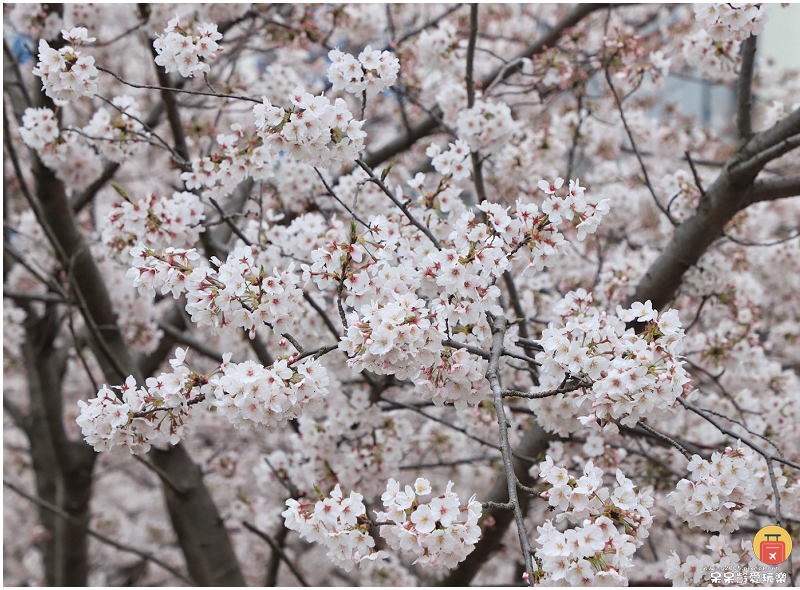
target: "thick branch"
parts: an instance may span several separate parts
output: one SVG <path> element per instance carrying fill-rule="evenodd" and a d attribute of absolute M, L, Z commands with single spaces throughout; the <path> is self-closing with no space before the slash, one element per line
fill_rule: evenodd
<path fill-rule="evenodd" d="M 164 486 L 164 493 L 173 526 L 184 554 L 189 572 L 198 584 L 206 586 L 245 586 L 244 581 L 225 526 L 204 483 L 200 469 L 192 460 L 182 445 L 177 445 L 164 452 L 154 448 L 150 454 L 154 465 L 165 472 L 173 483 L 183 493 L 178 493 L 170 486 Z"/>
<path fill-rule="evenodd" d="M 31 495 L 26 492 L 14 484 L 4 479 L 2 484 L 19 495 L 58 516 L 58 517 L 84 529 L 86 533 L 111 546 L 118 550 L 136 555 L 147 561 L 154 563 L 185 583 L 191 586 L 195 585 L 193 581 L 158 558 L 146 552 L 122 544 L 102 534 L 95 531 L 56 506 L 49 502 Z"/>
<path fill-rule="evenodd" d="M 745 140 L 749 139 L 753 132 L 752 127 L 752 85 L 754 72 L 757 37 L 752 35 L 742 44 L 742 63 L 738 81 L 738 99 L 737 122 L 740 137 Z"/>
<path fill-rule="evenodd" d="M 800 196 L 800 175 L 793 175 L 791 176 L 760 180 L 755 181 L 748 193 L 748 204 L 765 201 L 769 201 L 798 196 Z"/>
<path fill-rule="evenodd" d="M 763 199 L 758 196 L 768 195 L 770 187 L 775 188 L 775 194 L 784 194 L 794 192 L 795 176 L 786 179 L 768 180 L 753 182 L 756 176 L 770 160 L 790 150 L 796 137 L 800 145 L 800 108 L 767 130 L 755 135 L 743 146 L 725 166 L 702 200 L 695 215 L 677 227 L 671 240 L 647 271 L 628 302 L 651 300 L 654 308 L 661 308 L 673 298 L 679 287 L 684 273 L 695 264 L 712 243 L 723 234 L 725 226 L 736 214 L 752 203 Z"/>

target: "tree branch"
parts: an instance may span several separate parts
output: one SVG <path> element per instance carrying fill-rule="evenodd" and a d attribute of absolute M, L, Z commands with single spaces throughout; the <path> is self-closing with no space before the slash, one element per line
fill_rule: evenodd
<path fill-rule="evenodd" d="M 740 137 L 746 141 L 753 135 L 752 124 L 752 85 L 754 72 L 757 37 L 752 35 L 742 43 L 742 62 L 738 82 L 738 99 L 737 124 Z"/>
<path fill-rule="evenodd" d="M 785 184 L 780 180 L 753 181 L 760 170 L 770 161 L 800 144 L 800 108 L 769 129 L 755 135 L 744 145 L 739 148 L 734 156 L 724 167 L 706 194 L 695 214 L 677 227 L 671 240 L 648 269 L 626 304 L 651 300 L 654 308 L 659 309 L 672 299 L 680 286 L 684 273 L 695 264 L 713 242 L 723 235 L 726 224 L 739 212 L 758 199 L 757 195 L 769 194 L 769 188 L 774 186 L 776 194 L 780 191 L 783 196 L 792 191 L 796 177 L 789 177 Z"/>
<path fill-rule="evenodd" d="M 111 546 L 120 551 L 136 555 L 147 561 L 152 562 L 190 586 L 197 586 L 193 581 L 185 575 L 149 553 L 122 544 L 92 529 L 85 524 L 49 502 L 31 495 L 26 492 L 19 487 L 3 478 L 3 485 L 16 493 L 22 497 L 43 508 L 74 525 L 84 529 L 86 533 Z"/>
<path fill-rule="evenodd" d="M 747 195 L 747 205 L 759 202 L 776 200 L 791 197 L 800 196 L 800 175 L 793 175 L 791 176 L 760 180 L 756 180 L 753 184 Z"/>
<path fill-rule="evenodd" d="M 543 52 L 549 47 L 553 47 L 566 30 L 576 25 L 584 18 L 593 12 L 608 6 L 607 4 L 580 4 L 564 18 L 553 26 L 546 34 L 535 43 L 529 46 L 514 60 L 511 66 L 504 65 L 488 75 L 482 81 L 482 88 L 488 88 L 496 82 L 506 79 L 521 69 L 523 58 L 530 58 Z M 437 118 L 442 116 L 441 108 L 437 107 L 432 111 L 435 116 L 428 116 L 419 123 L 411 127 L 407 132 L 365 155 L 362 160 L 369 166 L 374 168 L 398 154 L 408 149 L 419 140 L 433 133 L 439 125 Z"/>
<path fill-rule="evenodd" d="M 377 177 L 371 167 L 364 160 L 360 159 L 355 162 L 368 174 L 371 181 L 377 185 L 406 216 L 412 224 L 425 234 L 438 250 L 442 249 L 441 245 L 429 228 L 416 219 L 410 211 L 391 191 L 382 180 Z"/>
<path fill-rule="evenodd" d="M 499 376 L 499 363 L 503 347 L 503 340 L 507 325 L 505 317 L 499 315 L 493 319 L 492 326 L 493 337 L 489 364 L 486 375 L 491 387 L 494 398 L 494 405 L 500 433 L 500 448 L 503 459 L 508 493 L 508 502 L 512 505 L 520 543 L 525 564 L 525 571 L 528 575 L 527 580 L 530 586 L 533 582 L 533 573 L 532 552 L 523 514 L 517 494 L 517 477 L 512 460 L 512 455 L 508 438 L 508 428 L 509 424 L 506 417 L 503 402 L 503 392 Z"/>
<path fill-rule="evenodd" d="M 309 587 L 308 583 L 279 545 L 266 532 L 262 531 L 253 525 L 246 521 L 241 522 L 245 528 L 254 533 L 267 542 L 275 553 L 284 561 L 302 586 Z"/>

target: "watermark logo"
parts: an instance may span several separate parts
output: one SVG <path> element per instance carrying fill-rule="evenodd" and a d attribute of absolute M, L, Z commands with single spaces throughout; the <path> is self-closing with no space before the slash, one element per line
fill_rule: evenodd
<path fill-rule="evenodd" d="M 757 533 L 753 541 L 753 547 L 756 557 L 763 563 L 769 565 L 777 565 L 782 563 L 790 556 L 792 549 L 792 541 L 790 536 L 786 530 L 779 526 L 771 525 L 763 528 Z"/>

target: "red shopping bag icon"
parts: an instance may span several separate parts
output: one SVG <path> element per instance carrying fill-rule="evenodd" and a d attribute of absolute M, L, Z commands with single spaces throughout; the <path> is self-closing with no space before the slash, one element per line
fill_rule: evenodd
<path fill-rule="evenodd" d="M 766 534 L 767 541 L 761 542 L 759 559 L 764 563 L 770 565 L 777 565 L 783 562 L 786 558 L 786 547 L 784 541 L 776 540 L 782 535 L 778 534 Z M 770 537 L 775 537 L 776 541 L 770 541 Z"/>

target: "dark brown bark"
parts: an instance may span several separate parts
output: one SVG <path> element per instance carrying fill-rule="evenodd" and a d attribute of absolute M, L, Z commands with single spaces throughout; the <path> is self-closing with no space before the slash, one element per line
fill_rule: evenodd
<path fill-rule="evenodd" d="M 130 355 L 117 325 L 112 303 L 102 276 L 76 223 L 63 185 L 34 153 L 35 201 L 32 205 L 69 279 L 69 287 L 75 294 L 91 335 L 89 343 L 109 384 L 122 384 L 128 375 L 133 375 L 139 383 L 143 382 L 142 374 Z M 228 536 L 217 510 L 202 481 L 200 471 L 183 448 L 175 447 L 156 459 L 170 479 L 184 482 L 186 493 L 178 496 L 167 490 L 167 505 L 182 546 L 192 578 L 205 585 L 243 585 L 243 579 Z M 63 585 L 85 585 L 88 570 L 86 532 L 73 524 L 65 522 L 56 522 L 56 579 Z M 88 505 L 91 495 L 91 465 L 80 460 L 65 471 L 58 484 L 56 504 L 83 522 L 89 519 Z M 48 424 L 51 435 L 61 438 L 61 443 L 53 442 L 56 452 L 70 444 L 55 426 L 55 420 L 61 421 L 61 406 L 50 399 Z M 88 451 L 94 464 L 94 451 L 79 442 L 82 451 Z M 40 95 L 42 103 L 52 105 L 46 97 Z"/>
<path fill-rule="evenodd" d="M 722 235 L 726 225 L 735 215 L 756 200 L 765 200 L 769 192 L 770 183 L 783 197 L 795 192 L 791 180 L 797 181 L 791 176 L 789 182 L 773 181 L 754 181 L 757 175 L 769 162 L 795 148 L 794 138 L 800 133 L 800 110 L 796 110 L 771 128 L 756 135 L 738 150 L 706 192 L 695 215 L 677 227 L 671 240 L 647 271 L 628 302 L 651 300 L 654 308 L 661 309 L 673 299 L 687 270 L 694 265 L 713 242 Z"/>
<path fill-rule="evenodd" d="M 152 450 L 150 456 L 155 466 L 166 473 L 177 490 L 169 485 L 164 486 L 165 497 L 173 526 L 184 554 L 191 577 L 201 586 L 246 586 L 223 522 L 203 482 L 200 469 L 190 458 L 183 446 L 177 445 L 166 451 Z"/>

